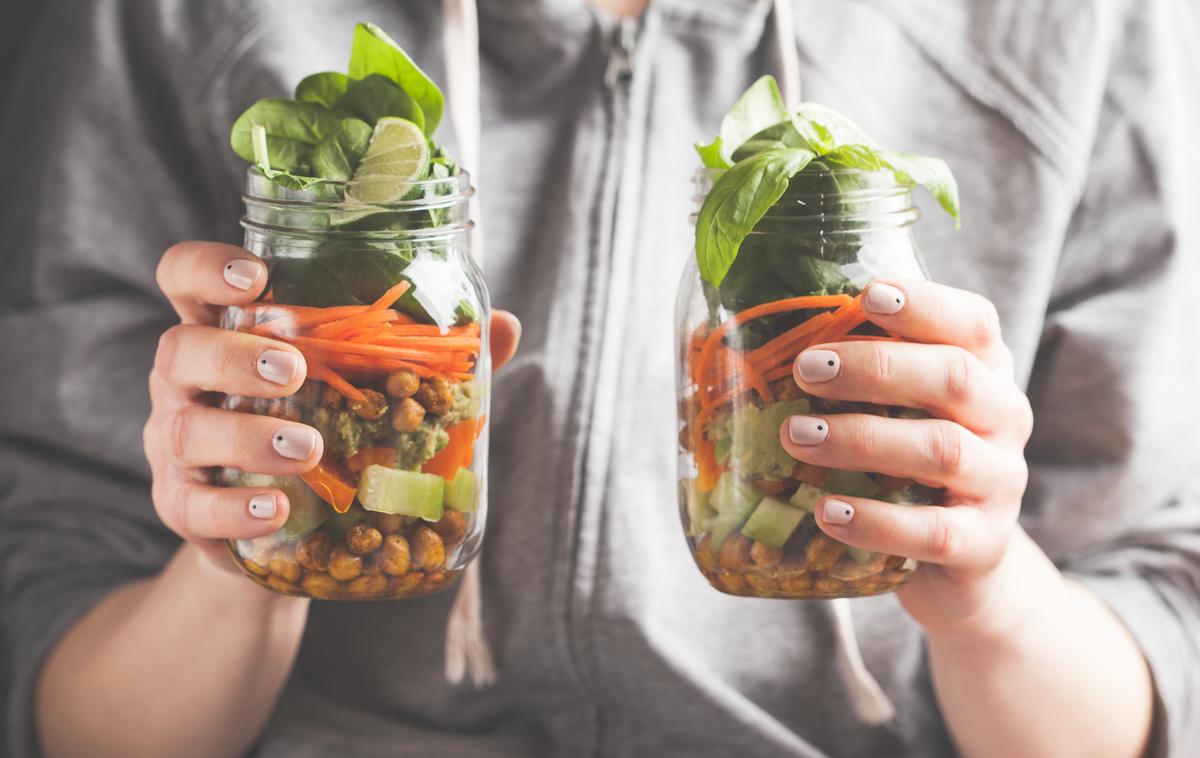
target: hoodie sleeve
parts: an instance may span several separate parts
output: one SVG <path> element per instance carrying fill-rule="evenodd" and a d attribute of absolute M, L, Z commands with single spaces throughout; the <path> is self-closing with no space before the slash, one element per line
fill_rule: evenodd
<path fill-rule="evenodd" d="M 1200 756 L 1200 386 L 1200 211 L 1200 158 L 1195 137 L 1200 131 L 1199 58 L 1194 54 L 1200 22 L 1194 9 L 1175 2 L 1140 2 L 1123 22 L 1096 129 L 1089 172 L 1069 231 L 1029 389 L 1037 426 L 1027 451 L 1031 472 L 1025 525 L 1051 556 L 1110 605 L 1139 643 L 1153 675 L 1157 691 L 1154 756 Z"/>
<path fill-rule="evenodd" d="M 172 242 L 189 238 L 236 240 L 237 194 L 227 175 L 214 168 L 212 136 L 201 133 L 193 112 L 202 83 L 190 52 L 161 21 L 170 4 L 102 2 L 60 2 L 47 7 L 29 42 L 0 123 L 4 191 L 0 211 L 0 527 L 0 704 L 5 725 L 0 754 L 20 757 L 38 753 L 33 726 L 34 687 L 42 659 L 69 626 L 115 588 L 158 571 L 177 547 L 177 539 L 160 525 L 149 498 L 149 478 L 140 433 L 148 412 L 147 379 L 159 334 L 176 319 L 153 282 L 157 259 Z"/>

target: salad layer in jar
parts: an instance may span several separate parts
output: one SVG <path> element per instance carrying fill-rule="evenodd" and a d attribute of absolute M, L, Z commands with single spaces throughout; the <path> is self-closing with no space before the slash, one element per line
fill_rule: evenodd
<path fill-rule="evenodd" d="M 860 303 L 863 288 L 875 277 L 924 277 L 911 229 L 919 215 L 911 201 L 912 186 L 929 187 L 946 210 L 957 217 L 957 189 L 946 165 L 937 159 L 884 150 L 843 115 L 810 103 L 788 113 L 773 79 L 765 76 L 749 89 L 726 116 L 716 141 L 697 147 L 706 167 L 696 178 L 703 203 L 696 218 L 696 255 L 685 273 L 678 303 L 681 516 L 697 566 L 715 588 L 734 595 L 787 598 L 860 596 L 892 591 L 910 578 L 916 563 L 903 557 L 880 554 L 841 544 L 820 530 L 812 512 L 828 494 L 874 498 L 895 503 L 938 504 L 941 492 L 912 481 L 869 471 L 835 470 L 797 462 L 781 446 L 781 427 L 791 415 L 865 413 L 893 416 L 919 416 L 913 409 L 822 399 L 802 392 L 791 375 L 797 354 L 813 345 L 852 340 L 887 340 L 895 338 L 867 321 Z"/>

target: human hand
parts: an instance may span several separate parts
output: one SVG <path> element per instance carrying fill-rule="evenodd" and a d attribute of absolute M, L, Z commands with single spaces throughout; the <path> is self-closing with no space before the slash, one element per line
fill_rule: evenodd
<path fill-rule="evenodd" d="M 816 522 L 827 535 L 854 547 L 914 558 L 922 563 L 913 580 L 898 591 L 905 609 L 930 633 L 965 631 L 968 627 L 996 625 L 994 597 L 1014 533 L 1028 474 L 1022 451 L 1033 429 L 1030 404 L 1013 379 L 1013 357 L 1001 338 L 995 307 L 979 295 L 937 284 L 910 280 L 871 283 L 863 298 L 865 314 L 873 323 L 910 342 L 856 341 L 819 345 L 802 352 L 794 363 L 793 375 L 800 389 L 819 398 L 911 407 L 929 412 L 931 419 L 904 419 L 854 413 L 791 417 L 780 430 L 782 444 L 795 459 L 819 466 L 877 472 L 945 489 L 944 506 L 897 505 L 864 498 L 829 496 L 816 506 Z"/>
<path fill-rule="evenodd" d="M 157 282 L 182 320 L 162 334 L 149 380 L 152 410 L 142 436 L 152 475 L 152 498 L 159 517 L 172 531 L 198 547 L 221 568 L 238 572 L 223 543 L 228 539 L 250 539 L 274 533 L 286 521 L 290 507 L 285 493 L 270 487 L 215 487 L 207 481 L 210 467 L 229 466 L 252 472 L 280 476 L 298 475 L 312 468 L 320 460 L 324 446 L 320 434 L 310 426 L 286 420 L 213 407 L 214 393 L 267 398 L 287 397 L 297 391 L 304 382 L 307 368 L 301 352 L 285 342 L 217 327 L 222 307 L 252 303 L 267 285 L 267 269 L 261 260 L 242 248 L 212 242 L 184 242 L 167 249 L 157 269 Z M 490 336 L 494 368 L 500 368 L 515 352 L 521 325 L 511 313 L 495 311 Z"/>

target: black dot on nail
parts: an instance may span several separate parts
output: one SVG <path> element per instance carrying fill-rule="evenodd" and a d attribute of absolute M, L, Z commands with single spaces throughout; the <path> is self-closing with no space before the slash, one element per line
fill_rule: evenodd
<path fill-rule="evenodd" d="M 833 360 L 829 360 L 828 363 L 828 365 L 832 367 L 833 366 L 835 365 L 835 361 Z"/>
<path fill-rule="evenodd" d="M 816 429 L 819 431 L 823 431 L 824 430 L 824 426 L 822 425 L 817 425 Z"/>
<path fill-rule="evenodd" d="M 901 298 L 897 297 L 896 299 L 896 303 L 900 304 L 902 302 Z"/>
<path fill-rule="evenodd" d="M 227 263 L 226 270 L 230 270 L 233 268 L 232 263 L 228 264 Z"/>
<path fill-rule="evenodd" d="M 845 512 L 846 517 L 851 515 L 851 512 L 848 508 Z"/>
<path fill-rule="evenodd" d="M 279 435 L 276 437 L 276 441 L 281 442 L 285 439 L 284 438 L 283 435 Z"/>

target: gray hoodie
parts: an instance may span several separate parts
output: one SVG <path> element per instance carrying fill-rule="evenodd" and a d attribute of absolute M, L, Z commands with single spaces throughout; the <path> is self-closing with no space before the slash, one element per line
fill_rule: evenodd
<path fill-rule="evenodd" d="M 754 78 L 777 67 L 767 0 L 655 0 L 643 21 L 625 30 L 578 0 L 480 2 L 484 156 L 479 175 L 492 295 L 525 322 L 522 352 L 495 382 L 490 514 L 482 567 L 486 632 L 497 657 L 499 682 L 483 691 L 443 682 L 442 638 L 452 593 L 380 605 L 315 603 L 296 667 L 256 755 L 580 756 L 935 756 L 953 751 L 932 695 L 920 631 L 890 596 L 853 601 L 854 618 L 866 663 L 899 710 L 895 723 L 871 728 L 852 717 L 832 653 L 835 640 L 829 604 L 733 598 L 712 590 L 691 563 L 675 513 L 674 289 L 690 247 L 692 142 L 713 134 L 722 113 Z M 1156 755 L 1200 755 L 1200 344 L 1194 334 L 1200 319 L 1200 18 L 1185 0 L 794 1 L 805 97 L 850 113 L 884 144 L 946 157 L 960 179 L 966 216 L 960 233 L 928 203 L 918 234 L 934 279 L 980 292 L 995 302 L 1037 417 L 1022 523 L 1056 562 L 1091 585 L 1113 608 L 1144 648 L 1158 692 Z M 139 431 L 149 410 L 145 386 L 158 335 L 173 317 L 154 285 L 155 260 L 170 243 L 190 237 L 238 242 L 243 167 L 227 148 L 228 125 L 255 98 L 284 95 L 307 72 L 344 67 L 353 22 L 375 20 L 441 80 L 441 4 L 430 0 L 266 1 L 52 2 L 28 48 L 0 128 L 5 199 L 0 208 L 0 631 L 8 674 L 3 695 L 8 755 L 35 754 L 30 697 L 40 661 L 66 627 L 115 587 L 158 571 L 178 543 L 154 518 Z"/>

